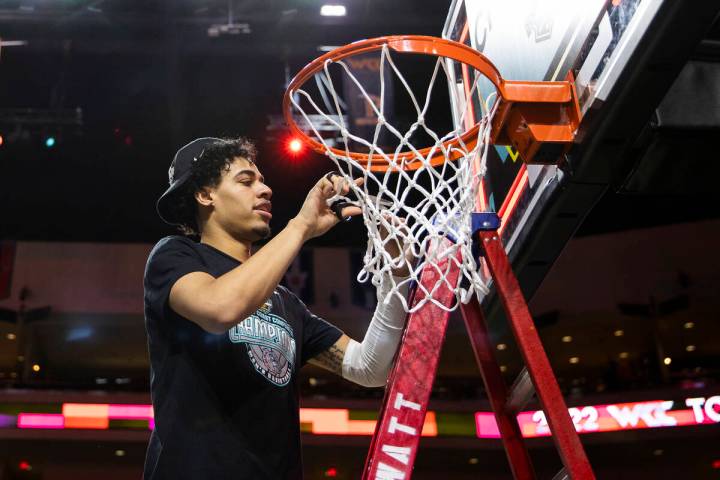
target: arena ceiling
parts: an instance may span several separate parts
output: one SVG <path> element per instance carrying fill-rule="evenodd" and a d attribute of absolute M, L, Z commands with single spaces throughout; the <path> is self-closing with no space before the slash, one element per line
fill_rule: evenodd
<path fill-rule="evenodd" d="M 245 135 L 256 139 L 260 147 L 260 166 L 274 191 L 274 228 L 279 229 L 294 213 L 314 180 L 330 168 L 325 158 L 309 154 L 289 159 L 277 134 L 267 132 L 269 117 L 280 113 L 281 98 L 287 78 L 320 53 L 318 48 L 386 34 L 407 33 L 439 35 L 450 2 L 398 0 L 389 1 L 369 0 L 347 2 L 346 17 L 324 17 L 319 14 L 320 0 L 263 0 L 225 1 L 16 0 L 0 2 L 0 37 L 4 43 L 0 59 L 0 133 L 4 141 L 0 149 L 0 198 L 1 238 L 26 240 L 152 242 L 173 230 L 162 225 L 154 212 L 154 201 L 165 187 L 167 167 L 175 149 L 196 136 Z M 689 173 L 690 182 L 699 181 L 700 198 L 692 191 L 609 192 L 586 220 L 580 235 L 718 216 L 706 179 L 717 177 L 693 168 Z M 318 244 L 361 244 L 365 235 L 357 221 L 337 229 Z M 718 61 L 720 33 L 717 22 L 694 56 Z M 50 135 L 58 142 L 50 149 L 44 143 Z"/>

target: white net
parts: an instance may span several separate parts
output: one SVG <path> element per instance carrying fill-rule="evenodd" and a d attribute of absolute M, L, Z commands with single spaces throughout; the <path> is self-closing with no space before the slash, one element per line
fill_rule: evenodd
<path fill-rule="evenodd" d="M 476 198 L 485 167 L 492 113 L 487 100 L 480 102 L 484 114 L 479 126 L 478 141 L 465 143 L 459 138 L 464 132 L 455 128 L 445 134 L 438 134 L 429 127 L 426 120 L 435 82 L 442 77 L 451 86 L 455 86 L 448 60 L 438 57 L 432 72 L 426 94 L 419 100 L 393 60 L 388 47 L 384 46 L 380 52 L 380 98 L 372 98 L 343 60 L 328 60 L 315 76 L 320 78 L 322 100 L 303 87 L 292 92 L 292 106 L 308 123 L 317 141 L 321 143 L 341 174 L 349 181 L 354 198 L 336 197 L 330 201 L 342 200 L 360 206 L 368 233 L 368 243 L 363 267 L 357 278 L 362 282 L 370 280 L 376 286 L 383 282 L 392 282 L 391 294 L 399 297 L 407 312 L 417 311 L 429 302 L 450 312 L 470 300 L 475 293 L 486 294 L 488 290 L 472 250 L 472 227 L 471 216 L 476 207 Z M 371 139 L 355 134 L 344 120 L 343 101 L 335 87 L 339 74 L 330 72 L 331 65 L 337 65 L 343 82 L 353 82 L 376 119 Z M 385 115 L 385 87 L 387 68 L 397 84 L 404 88 L 411 102 L 415 119 L 402 129 L 389 123 Z M 334 146 L 342 152 L 333 151 L 310 119 L 317 114 L 337 127 L 342 143 Z M 464 106 L 462 116 L 455 124 L 463 126 L 477 88 L 478 75 L 470 90 L 464 93 Z M 398 291 L 405 284 L 416 285 L 416 293 L 412 304 Z M 429 140 L 430 148 L 424 153 L 410 142 L 419 136 Z M 454 300 L 448 303 L 437 299 L 445 288 L 454 292 Z M 361 149 L 370 156 L 366 162 L 360 163 L 351 152 Z M 423 271 L 429 268 L 436 270 L 431 281 L 420 282 Z M 383 136 L 393 138 L 392 147 L 380 146 L 379 139 Z M 454 161 L 430 162 L 440 152 L 444 158 L 459 157 Z M 451 282 L 449 272 L 459 270 L 458 280 Z M 395 277 L 391 272 L 410 271 L 407 277 Z M 364 178 L 362 186 L 354 185 L 355 178 Z M 384 171 L 371 167 L 386 163 Z M 448 141 L 456 138 L 460 140 L 447 146 Z"/>

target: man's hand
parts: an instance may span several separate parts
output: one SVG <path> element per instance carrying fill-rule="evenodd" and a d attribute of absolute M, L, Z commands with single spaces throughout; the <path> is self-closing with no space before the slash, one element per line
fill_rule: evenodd
<path fill-rule="evenodd" d="M 319 236 L 325 233 L 340 221 L 333 211 L 329 208 L 327 200 L 338 194 L 343 195 L 348 193 L 350 188 L 349 182 L 339 175 L 330 176 L 331 180 L 326 176 L 319 180 L 309 192 L 299 213 L 291 222 L 302 229 L 306 240 Z M 341 213 L 344 218 L 361 214 L 362 210 L 358 207 L 350 205 L 344 208 Z M 363 178 L 353 180 L 356 186 L 362 185 Z"/>

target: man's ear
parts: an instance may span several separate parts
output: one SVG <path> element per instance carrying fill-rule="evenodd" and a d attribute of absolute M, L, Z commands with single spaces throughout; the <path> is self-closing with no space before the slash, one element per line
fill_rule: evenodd
<path fill-rule="evenodd" d="M 203 188 L 195 193 L 195 198 L 198 203 L 203 206 L 211 206 L 214 201 L 212 193 L 209 188 Z"/>

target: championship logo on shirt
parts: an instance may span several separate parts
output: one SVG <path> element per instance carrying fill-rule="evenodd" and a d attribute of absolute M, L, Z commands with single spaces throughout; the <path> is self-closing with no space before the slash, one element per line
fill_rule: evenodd
<path fill-rule="evenodd" d="M 234 343 L 245 343 L 249 358 L 256 370 L 272 383 L 279 386 L 287 385 L 291 378 L 295 361 L 295 348 L 296 344 L 291 326 L 282 318 L 271 313 L 272 301 L 268 299 L 265 304 L 242 322 L 229 330 L 229 338 Z"/>

